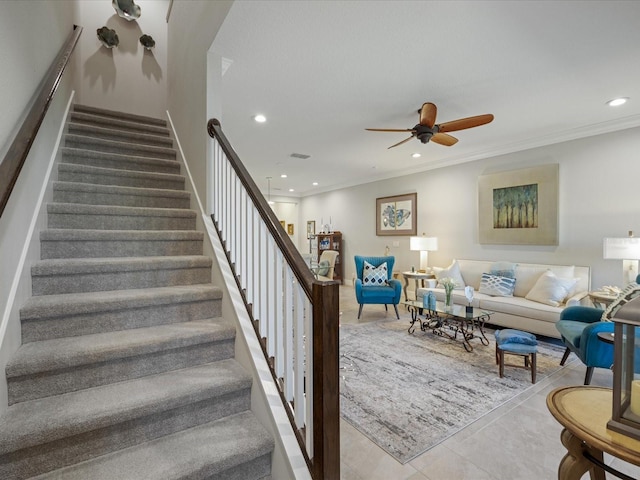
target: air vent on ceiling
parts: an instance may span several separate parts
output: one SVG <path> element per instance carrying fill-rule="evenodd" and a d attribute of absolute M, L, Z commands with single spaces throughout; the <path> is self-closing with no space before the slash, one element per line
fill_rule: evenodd
<path fill-rule="evenodd" d="M 293 153 L 289 156 L 291 157 L 301 159 L 306 159 L 310 158 L 310 155 L 301 154 L 297 153 Z"/>

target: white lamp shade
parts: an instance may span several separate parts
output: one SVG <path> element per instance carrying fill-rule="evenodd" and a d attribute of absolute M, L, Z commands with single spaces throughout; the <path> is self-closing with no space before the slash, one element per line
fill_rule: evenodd
<path fill-rule="evenodd" d="M 624 237 L 620 238 L 605 238 L 603 244 L 603 258 L 608 259 L 612 259 L 635 260 L 640 259 L 640 238 L 632 237 Z"/>
<path fill-rule="evenodd" d="M 415 251 L 437 251 L 438 246 L 437 241 L 437 237 L 426 237 L 410 237 L 410 250 Z"/>

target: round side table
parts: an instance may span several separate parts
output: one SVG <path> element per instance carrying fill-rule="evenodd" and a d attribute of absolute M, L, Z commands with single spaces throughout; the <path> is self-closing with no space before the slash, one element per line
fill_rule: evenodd
<path fill-rule="evenodd" d="M 405 298 L 405 301 L 408 301 L 407 288 L 409 284 L 409 280 L 412 279 L 415 281 L 415 288 L 416 296 L 415 300 L 417 300 L 417 292 L 419 281 L 423 284 L 424 279 L 433 279 L 436 277 L 433 274 L 424 272 L 414 272 L 408 271 L 406 272 L 402 272 L 404 279 L 404 285 L 403 289 Z"/>
<path fill-rule="evenodd" d="M 588 295 L 590 299 L 596 308 L 599 308 L 605 310 L 617 297 L 617 295 L 613 295 L 603 292 L 598 291 L 594 291 L 589 293 Z"/>
<path fill-rule="evenodd" d="M 640 467 L 640 441 L 607 429 L 606 426 L 612 415 L 612 390 L 608 388 L 585 386 L 559 387 L 547 395 L 547 406 L 552 415 L 564 428 L 561 434 L 561 441 L 568 451 L 558 467 L 558 480 L 579 480 L 586 472 L 590 472 L 590 480 L 605 480 L 605 471 L 609 471 L 620 478 L 625 478 L 619 472 L 604 464 L 603 452 Z"/>

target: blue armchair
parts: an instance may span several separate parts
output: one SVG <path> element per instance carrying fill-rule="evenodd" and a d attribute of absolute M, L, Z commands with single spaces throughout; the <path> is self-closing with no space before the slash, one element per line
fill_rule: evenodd
<path fill-rule="evenodd" d="M 396 316 L 399 320 L 399 315 L 397 305 L 400 300 L 402 289 L 401 282 L 392 278 L 392 273 L 395 260 L 393 256 L 376 257 L 368 256 L 355 256 L 356 274 L 355 290 L 357 300 L 359 304 L 358 319 L 360 318 L 364 304 L 385 304 L 385 310 L 388 310 L 388 304 L 392 304 L 395 310 Z M 387 275 L 386 284 L 382 285 L 363 285 L 364 262 L 366 261 L 377 268 L 385 262 L 387 263 Z"/>
<path fill-rule="evenodd" d="M 601 309 L 583 306 L 572 306 L 564 309 L 556 326 L 566 347 L 560 365 L 564 365 L 570 353 L 574 352 L 587 368 L 585 376 L 584 384 L 589 386 L 595 368 L 610 368 L 613 362 L 613 345 L 598 338 L 597 333 L 602 332 L 612 333 L 614 328 L 613 322 L 605 322 L 600 320 L 603 313 Z"/>
<path fill-rule="evenodd" d="M 613 345 L 598 338 L 600 332 L 612 333 L 614 329 L 614 323 L 600 320 L 604 310 L 583 306 L 572 306 L 564 309 L 556 326 L 566 347 L 566 350 L 559 365 L 564 365 L 570 353 L 574 352 L 587 368 L 585 376 L 584 384 L 589 386 L 595 368 L 610 368 L 613 363 Z M 635 281 L 640 284 L 640 274 Z"/>

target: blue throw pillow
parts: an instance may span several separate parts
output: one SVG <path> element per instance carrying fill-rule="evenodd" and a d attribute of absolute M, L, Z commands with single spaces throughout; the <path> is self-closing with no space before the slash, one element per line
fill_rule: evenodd
<path fill-rule="evenodd" d="M 493 275 L 510 278 L 515 278 L 516 264 L 511 262 L 505 261 L 497 261 L 497 262 L 492 263 L 489 274 Z"/>
<path fill-rule="evenodd" d="M 318 265 L 317 274 L 321 276 L 325 276 L 328 274 L 330 267 L 329 261 L 327 260 L 321 260 Z"/>

